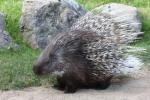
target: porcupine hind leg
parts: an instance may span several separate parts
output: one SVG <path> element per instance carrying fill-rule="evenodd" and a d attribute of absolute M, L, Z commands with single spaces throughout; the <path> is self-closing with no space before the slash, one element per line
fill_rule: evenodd
<path fill-rule="evenodd" d="M 79 81 L 80 82 L 78 77 L 77 77 L 75 73 L 71 72 L 68 73 L 64 75 L 65 86 L 64 93 L 72 93 L 76 92 L 79 87 L 79 83 L 80 85 Z"/>
<path fill-rule="evenodd" d="M 59 90 L 64 90 L 65 88 L 65 83 L 63 79 L 64 78 L 57 77 L 57 81 L 56 85 L 55 83 L 53 87 Z"/>
<path fill-rule="evenodd" d="M 106 89 L 110 86 L 111 82 L 111 78 L 107 78 L 106 80 L 98 82 L 94 87 L 96 89 L 102 89 L 100 90 Z"/>
<path fill-rule="evenodd" d="M 76 83 L 70 80 L 67 80 L 65 86 L 64 94 L 65 93 L 72 93 L 76 92 L 77 88 L 78 88 L 77 84 L 74 84 Z"/>
<path fill-rule="evenodd" d="M 72 93 L 76 92 L 77 88 L 77 85 L 74 83 L 76 82 L 71 79 L 66 77 L 60 78 L 57 77 L 57 84 L 54 85 L 54 89 L 55 88 L 59 90 L 64 90 L 64 93 Z"/>

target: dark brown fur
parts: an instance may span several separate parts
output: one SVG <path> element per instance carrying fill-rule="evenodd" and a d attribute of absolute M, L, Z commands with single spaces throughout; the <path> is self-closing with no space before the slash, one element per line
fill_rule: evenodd
<path fill-rule="evenodd" d="M 58 82 L 57 87 L 65 91 L 65 93 L 72 93 L 76 91 L 79 87 L 85 87 L 94 88 L 94 87 L 98 88 L 103 89 L 107 88 L 110 84 L 110 80 L 112 76 L 109 76 L 107 77 L 103 80 L 93 80 L 93 79 L 90 73 L 93 71 L 93 64 L 91 61 L 87 60 L 85 56 L 87 55 L 86 52 L 83 52 L 83 48 L 89 43 L 97 41 L 98 39 L 102 39 L 103 37 L 98 36 L 97 34 L 93 32 L 85 31 L 74 30 L 67 33 L 63 33 L 59 34 L 54 38 L 43 52 L 37 61 L 34 65 L 33 69 L 34 73 L 38 75 L 49 74 L 53 74 L 53 72 L 58 71 L 60 74 L 62 70 L 64 73 L 61 75 L 56 75 Z"/>

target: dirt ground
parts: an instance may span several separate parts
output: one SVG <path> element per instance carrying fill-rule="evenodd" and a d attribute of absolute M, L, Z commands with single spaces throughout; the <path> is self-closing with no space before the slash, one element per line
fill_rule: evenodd
<path fill-rule="evenodd" d="M 112 85 L 107 89 L 105 90 L 84 89 L 81 89 L 76 92 L 77 93 L 71 94 L 65 94 L 61 91 L 54 89 L 50 87 L 49 88 L 39 87 L 33 87 L 18 91 L 11 90 L 11 91 L 0 92 L 0 100 L 150 100 L 150 71 L 146 70 L 147 71 L 143 70 L 140 74 L 135 74 L 130 78 L 126 78 L 122 80 L 117 79 L 113 81 Z"/>

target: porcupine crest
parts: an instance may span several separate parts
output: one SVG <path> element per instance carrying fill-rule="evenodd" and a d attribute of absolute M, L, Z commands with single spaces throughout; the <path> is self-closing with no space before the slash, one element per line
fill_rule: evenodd
<path fill-rule="evenodd" d="M 92 13 L 89 12 L 84 16 L 79 19 L 78 20 L 76 23 L 74 23 L 71 29 L 73 30 L 77 29 L 82 30 L 87 30 L 92 31 L 96 33 L 104 38 L 103 41 L 101 39 L 100 41 L 96 43 L 88 44 L 88 47 L 85 49 L 88 54 L 87 55 L 87 59 L 92 60 L 96 66 L 94 67 L 98 67 L 94 69 L 99 69 L 101 70 L 97 72 L 105 72 L 104 74 L 109 75 L 109 73 L 113 74 L 115 71 L 115 75 L 119 73 L 124 73 L 124 71 L 119 69 L 122 69 L 127 70 L 123 68 L 129 68 L 128 72 L 129 71 L 130 73 L 130 68 L 128 67 L 132 67 L 132 70 L 138 69 L 133 66 L 133 67 L 125 63 L 128 62 L 129 62 L 128 56 L 130 59 L 130 56 L 129 56 L 124 53 L 128 51 L 127 50 L 123 51 L 123 49 L 127 49 L 127 46 L 125 41 L 133 42 L 131 41 L 130 41 L 130 37 L 127 35 L 133 32 L 132 31 L 132 29 L 130 29 L 131 31 L 127 30 L 126 27 L 121 26 L 119 22 L 114 21 L 113 16 L 112 16 L 108 14 L 102 14 L 96 15 Z M 137 59 L 135 62 L 139 62 L 140 63 L 138 66 L 142 66 L 142 62 L 137 57 L 133 57 L 134 60 Z M 95 71 L 93 74 L 95 74 L 96 75 Z M 124 34 L 124 33 L 128 33 L 128 34 Z M 104 71 L 104 69 L 108 69 L 106 70 Z M 110 72 L 107 74 L 105 73 Z M 98 75 L 100 75 L 101 74 L 96 74 Z M 129 39 L 127 38 L 129 37 Z M 124 56 L 126 55 L 126 57 Z M 133 63 L 132 65 L 134 65 Z M 100 48 L 102 49 L 99 49 Z"/>
<path fill-rule="evenodd" d="M 93 66 L 92 71 L 90 68 L 89 71 L 93 79 L 94 77 L 96 81 L 97 79 L 102 80 L 106 78 L 114 75 L 118 69 L 117 66 L 118 66 L 118 62 L 121 56 L 121 53 L 117 44 L 117 35 L 115 31 L 116 25 L 113 21 L 110 15 L 106 14 L 102 14 L 99 16 L 87 16 L 83 18 L 82 18 L 73 25 L 71 29 L 74 30 L 85 30 L 94 32 L 100 37 L 98 40 L 87 44 L 84 49 L 84 53 L 86 53 L 86 59 L 87 59 L 92 62 Z M 80 22 L 81 21 L 83 22 Z"/>

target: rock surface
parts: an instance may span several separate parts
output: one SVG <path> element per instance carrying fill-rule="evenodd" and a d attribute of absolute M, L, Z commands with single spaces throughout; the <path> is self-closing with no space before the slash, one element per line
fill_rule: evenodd
<path fill-rule="evenodd" d="M 111 3 L 109 4 L 103 5 L 92 10 L 93 13 L 104 13 L 109 14 L 111 15 L 113 20 L 118 24 L 118 28 L 120 32 L 119 33 L 122 43 L 129 43 L 133 42 L 138 39 L 140 39 L 141 36 L 143 36 L 143 32 L 141 32 L 142 25 L 138 11 L 136 7 L 134 7 L 122 4 L 115 3 Z"/>
<path fill-rule="evenodd" d="M 5 31 L 5 15 L 1 13 L 0 14 L 0 49 L 7 49 L 12 48 L 16 48 L 17 45 L 13 42 L 12 38 L 9 36 L 8 32 Z"/>
<path fill-rule="evenodd" d="M 45 47 L 49 41 L 49 39 L 53 37 L 55 35 L 60 32 L 64 32 L 68 30 L 76 20 L 77 19 L 81 16 L 83 16 L 86 12 L 78 3 L 73 0 L 24 0 L 23 8 L 22 11 L 22 15 L 20 23 L 21 30 L 23 34 L 24 39 L 34 48 L 45 48 Z"/>
<path fill-rule="evenodd" d="M 4 14 L 0 13 L 0 30 L 4 30 L 5 26 L 5 21 Z"/>

